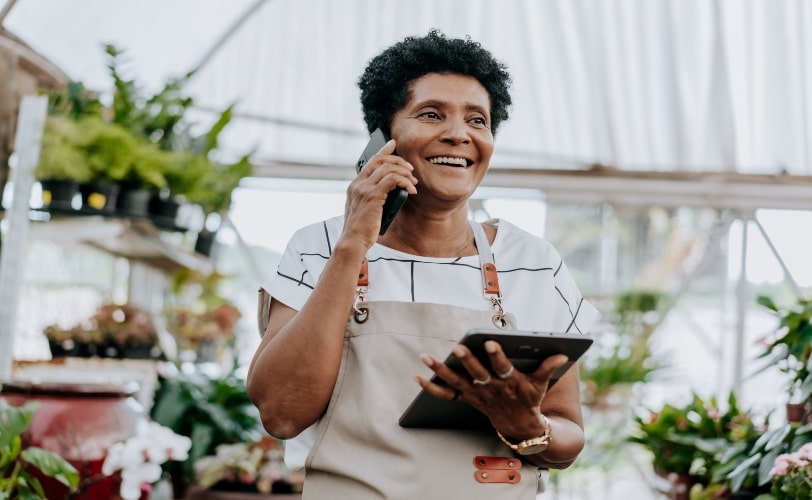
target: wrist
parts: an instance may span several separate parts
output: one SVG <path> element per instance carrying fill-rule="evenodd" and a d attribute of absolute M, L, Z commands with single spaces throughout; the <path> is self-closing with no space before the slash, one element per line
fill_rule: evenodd
<path fill-rule="evenodd" d="M 543 429 L 542 433 L 537 436 L 522 440 L 508 439 L 496 428 L 496 432 L 501 441 L 515 452 L 521 455 L 532 455 L 540 453 L 546 450 L 550 445 L 552 438 L 552 430 L 550 421 L 545 415 L 539 414 Z"/>

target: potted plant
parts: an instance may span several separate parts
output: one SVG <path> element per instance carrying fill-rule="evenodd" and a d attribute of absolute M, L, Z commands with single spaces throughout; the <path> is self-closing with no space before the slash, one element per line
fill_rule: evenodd
<path fill-rule="evenodd" d="M 773 488 L 774 465 L 778 458 L 812 441 L 812 426 L 802 426 L 794 422 L 769 428 L 769 419 L 767 418 L 762 428 L 756 428 L 756 432 L 747 432 L 736 436 L 730 446 L 720 457 L 711 479 L 711 483 L 722 487 L 737 498 L 766 498 L 762 496 Z"/>
<path fill-rule="evenodd" d="M 175 495 L 179 498 L 183 497 L 186 487 L 194 482 L 194 463 L 202 457 L 215 454 L 218 445 L 252 442 L 258 440 L 264 434 L 257 409 L 247 396 L 244 379 L 238 376 L 233 370 L 223 375 L 210 375 L 201 370 L 189 370 L 171 369 L 161 374 L 150 414 L 153 421 L 165 426 L 178 434 L 190 437 L 192 442 L 188 458 L 182 462 L 173 463 L 169 470 L 175 483 Z"/>
<path fill-rule="evenodd" d="M 671 498 L 688 499 L 688 493 L 695 484 L 706 486 L 711 484 L 715 469 L 720 463 L 720 456 L 735 442 L 743 436 L 754 435 L 762 430 L 754 426 L 751 414 L 738 406 L 735 394 L 731 392 L 727 400 L 727 408 L 723 410 L 714 397 L 706 401 L 694 393 L 690 402 L 683 406 L 665 405 L 658 411 L 649 411 L 647 416 L 635 416 L 636 431 L 628 440 L 642 446 L 651 452 L 654 472 L 669 481 Z"/>
<path fill-rule="evenodd" d="M 193 353 L 196 361 L 217 361 L 224 353 L 227 345 L 233 340 L 237 321 L 241 316 L 239 309 L 221 293 L 222 282 L 227 277 L 216 271 L 207 274 L 193 269 L 182 269 L 173 274 L 167 302 L 167 328 L 174 335 L 180 351 L 189 351 Z"/>
<path fill-rule="evenodd" d="M 82 357 L 93 356 L 133 359 L 163 359 L 164 355 L 160 346 L 159 337 L 150 314 L 141 308 L 131 304 L 108 303 L 100 306 L 91 317 L 68 329 L 61 328 L 57 325 L 50 325 L 45 328 L 44 332 L 51 348 L 52 356 L 69 355 Z"/>
<path fill-rule="evenodd" d="M 40 159 L 34 175 L 41 185 L 43 208 L 58 210 L 74 210 L 73 199 L 79 190 L 79 185 L 90 180 L 93 174 L 82 146 L 82 129 L 76 121 L 63 117 L 49 116 L 46 121 L 42 144 Z"/>
<path fill-rule="evenodd" d="M 776 457 L 770 473 L 772 480 L 771 495 L 762 498 L 781 499 L 801 499 L 812 498 L 812 443 L 807 442 L 793 452 L 782 454 Z"/>
<path fill-rule="evenodd" d="M 652 357 L 649 347 L 649 340 L 656 326 L 652 318 L 657 318 L 657 310 L 664 297 L 662 293 L 645 290 L 633 290 L 618 295 L 615 304 L 614 316 L 610 320 L 616 328 L 613 336 L 601 336 L 598 345 L 588 351 L 579 367 L 583 384 L 583 402 L 587 405 L 599 408 L 611 405 L 609 400 L 619 391 L 623 391 L 634 384 L 648 381 L 659 367 Z"/>
<path fill-rule="evenodd" d="M 208 130 L 196 136 L 191 133 L 194 124 L 189 123 L 186 114 L 194 100 L 183 92 L 185 84 L 194 76 L 193 72 L 168 80 L 161 90 L 150 96 L 145 96 L 135 80 L 126 78 L 123 71 L 125 53 L 112 45 L 106 45 L 105 50 L 108 57 L 110 72 L 116 90 L 112 107 L 112 121 L 136 136 L 145 138 L 165 154 L 159 156 L 164 162 L 161 171 L 166 182 L 160 187 L 166 189 L 153 196 L 153 214 L 171 218 L 171 210 L 176 210 L 179 203 L 187 201 L 201 205 L 205 214 L 220 213 L 230 204 L 231 193 L 241 178 L 251 174 L 253 168 L 246 155 L 231 163 L 215 161 L 212 156 L 218 145 L 218 137 L 231 121 L 233 105 L 222 111 Z M 163 207 L 168 204 L 171 208 Z"/>
<path fill-rule="evenodd" d="M 126 216 L 158 216 L 160 225 L 174 227 L 174 216 L 186 197 L 196 197 L 201 203 L 216 204 L 223 200 L 212 201 L 211 191 L 231 189 L 236 185 L 232 178 L 237 172 L 241 176 L 249 175 L 252 169 L 245 155 L 233 164 L 214 162 L 212 153 L 217 147 L 217 138 L 230 121 L 233 107 L 223 110 L 209 130 L 199 135 L 190 133 L 196 125 L 188 120 L 186 113 L 193 103 L 192 98 L 183 93 L 184 86 L 194 73 L 188 73 L 178 78 L 169 79 L 161 89 L 153 94 L 146 94 L 136 81 L 124 76 L 125 52 L 112 45 L 106 45 L 104 49 L 115 91 L 110 108 L 103 108 L 95 94 L 86 91 L 80 82 L 70 82 L 64 91 L 52 94 L 50 101 L 52 115 L 73 124 L 73 129 L 81 129 L 81 134 L 68 137 L 46 132 L 46 141 L 64 138 L 63 149 L 83 155 L 84 163 L 90 163 L 91 172 L 84 175 L 89 184 L 117 184 L 121 190 L 117 193 L 116 212 Z M 87 207 L 96 208 L 88 202 Z"/>
<path fill-rule="evenodd" d="M 238 492 L 268 495 L 273 494 L 294 494 L 298 497 L 301 492 L 304 478 L 300 474 L 290 473 L 284 462 L 284 449 L 283 442 L 269 436 L 263 436 L 260 440 L 231 444 L 218 445 L 214 454 L 203 457 L 196 461 L 194 465 L 197 488 L 192 491 L 187 498 L 200 500 L 219 498 L 217 492 Z"/>
<path fill-rule="evenodd" d="M 798 419 L 808 419 L 811 411 L 812 395 L 812 319 L 812 299 L 799 298 L 788 307 L 780 307 L 768 296 L 758 296 L 758 303 L 770 310 L 778 317 L 779 322 L 775 332 L 761 340 L 766 350 L 758 357 L 769 361 L 762 370 L 772 366 L 778 366 L 780 370 L 788 375 L 788 409 L 795 405 L 803 414 Z"/>
<path fill-rule="evenodd" d="M 47 500 L 41 481 L 42 476 L 56 480 L 73 492 L 79 487 L 79 474 L 76 468 L 54 452 L 33 446 L 23 448 L 22 435 L 27 429 L 36 410 L 39 405 L 38 401 L 29 401 L 20 406 L 12 406 L 0 398 L 0 461 L 0 498 L 42 499 Z"/>

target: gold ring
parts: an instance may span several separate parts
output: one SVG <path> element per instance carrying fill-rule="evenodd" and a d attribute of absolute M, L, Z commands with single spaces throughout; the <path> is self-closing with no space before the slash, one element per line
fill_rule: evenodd
<path fill-rule="evenodd" d="M 498 373 L 497 375 L 499 378 L 504 380 L 509 378 L 513 375 L 514 371 L 514 367 L 512 364 L 510 368 L 507 372 L 503 373 Z"/>
<path fill-rule="evenodd" d="M 477 379 L 473 379 L 473 383 L 477 385 L 486 385 L 490 383 L 492 379 L 490 373 L 486 378 L 481 380 Z"/>

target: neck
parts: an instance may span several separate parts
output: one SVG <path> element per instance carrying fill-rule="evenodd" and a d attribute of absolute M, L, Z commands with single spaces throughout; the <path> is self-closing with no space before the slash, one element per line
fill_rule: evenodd
<path fill-rule="evenodd" d="M 379 238 L 378 242 L 383 245 L 409 254 L 430 257 L 454 257 L 474 255 L 477 253 L 473 232 L 468 222 L 468 212 L 466 206 L 464 210 L 459 210 L 450 214 L 435 215 L 417 214 L 407 212 L 399 214 L 395 219 L 385 234 Z"/>

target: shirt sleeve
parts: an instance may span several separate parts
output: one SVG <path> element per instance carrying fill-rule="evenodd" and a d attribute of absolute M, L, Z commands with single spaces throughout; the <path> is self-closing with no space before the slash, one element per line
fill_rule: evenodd
<path fill-rule="evenodd" d="M 315 287 L 315 278 L 306 265 L 302 252 L 300 248 L 302 237 L 300 230 L 290 240 L 283 254 L 274 277 L 266 284 L 262 286 L 273 298 L 297 311 L 301 309 Z"/>

